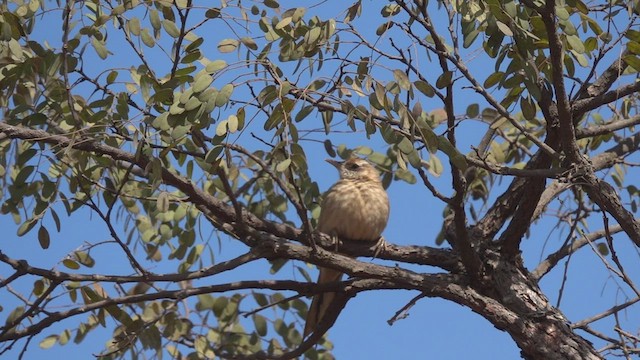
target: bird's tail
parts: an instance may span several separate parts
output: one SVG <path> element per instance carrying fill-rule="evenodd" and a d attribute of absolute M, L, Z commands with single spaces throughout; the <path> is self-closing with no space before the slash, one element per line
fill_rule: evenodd
<path fill-rule="evenodd" d="M 304 331 L 304 338 L 305 338 L 314 331 L 325 316 L 329 307 L 336 297 L 336 293 L 332 292 L 325 292 L 317 294 L 313 297 L 312 302 L 307 315 Z M 319 275 L 317 283 L 320 284 L 334 282 L 341 280 L 343 273 L 332 269 L 319 267 Z"/>

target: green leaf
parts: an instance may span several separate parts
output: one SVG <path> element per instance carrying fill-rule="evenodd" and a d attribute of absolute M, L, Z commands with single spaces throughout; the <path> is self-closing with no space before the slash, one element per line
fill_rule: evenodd
<path fill-rule="evenodd" d="M 413 143 L 408 139 L 409 138 L 403 137 L 398 144 L 398 149 L 402 152 L 406 154 L 410 154 L 411 152 L 415 150 L 413 146 Z"/>
<path fill-rule="evenodd" d="M 40 226 L 39 230 L 38 231 L 38 238 L 40 245 L 42 249 L 48 249 L 50 245 L 50 238 L 48 230 L 43 226 Z"/>
<path fill-rule="evenodd" d="M 210 73 L 214 73 L 218 71 L 227 67 L 227 62 L 223 60 L 215 60 L 206 65 L 205 70 L 206 72 Z"/>
<path fill-rule="evenodd" d="M 376 29 L 376 35 L 379 36 L 383 35 L 384 33 L 393 27 L 394 23 L 393 21 L 389 21 L 379 25 Z"/>
<path fill-rule="evenodd" d="M 246 112 L 244 106 L 237 111 L 237 116 L 236 114 L 237 120 L 237 130 L 241 130 L 244 128 L 245 122 Z"/>
<path fill-rule="evenodd" d="M 198 311 L 209 310 L 207 309 L 212 309 L 215 302 L 215 298 L 209 294 L 201 294 L 197 296 L 198 300 L 196 304 L 196 308 Z"/>
<path fill-rule="evenodd" d="M 417 169 L 422 167 L 422 161 L 420 157 L 420 155 L 416 149 L 412 149 L 406 156 L 407 159 L 412 166 L 413 167 Z"/>
<path fill-rule="evenodd" d="M 50 335 L 45 338 L 39 343 L 39 347 L 43 349 L 48 349 L 55 345 L 58 339 L 58 335 Z"/>
<path fill-rule="evenodd" d="M 451 163 L 459 169 L 463 171 L 467 169 L 468 165 L 464 156 L 443 136 L 438 136 L 438 148 L 442 151 L 448 156 Z"/>
<path fill-rule="evenodd" d="M 520 104 L 523 115 L 525 119 L 530 120 L 534 119 L 535 116 L 537 111 L 536 105 L 533 101 L 532 99 L 527 97 L 528 98 L 521 98 Z"/>
<path fill-rule="evenodd" d="M 213 77 L 207 73 L 201 72 L 196 77 L 195 81 L 192 86 L 192 89 L 194 93 L 198 93 L 203 91 L 210 86 L 213 81 Z"/>
<path fill-rule="evenodd" d="M 477 38 L 480 33 L 479 29 L 475 29 L 470 32 L 466 34 L 464 34 L 464 38 L 463 47 L 465 48 L 469 48 Z"/>
<path fill-rule="evenodd" d="M 284 171 L 289 167 L 291 163 L 291 159 L 289 158 L 287 158 L 276 165 L 276 171 L 278 172 L 282 172 Z"/>
<path fill-rule="evenodd" d="M 640 60 L 637 56 L 633 55 L 627 55 L 623 57 L 623 59 L 624 61 L 635 70 L 639 72 L 640 72 Z"/>
<path fill-rule="evenodd" d="M 601 242 L 601 243 L 596 244 L 598 252 L 603 256 L 608 256 L 610 252 L 608 246 L 604 243 Z"/>
<path fill-rule="evenodd" d="M 80 266 L 76 261 L 66 258 L 68 259 L 63 260 L 63 265 L 68 268 L 74 270 L 76 270 L 80 268 Z"/>
<path fill-rule="evenodd" d="M 555 9 L 556 16 L 561 20 L 567 20 L 570 18 L 570 14 L 569 13 L 564 6 L 556 6 Z"/>
<path fill-rule="evenodd" d="M 242 37 L 240 40 L 244 46 L 245 45 L 248 48 L 252 50 L 257 50 L 258 48 L 257 44 L 256 44 L 255 40 L 249 37 Z"/>
<path fill-rule="evenodd" d="M 415 176 L 408 170 L 402 169 L 398 169 L 395 173 L 395 177 L 398 179 L 402 180 L 410 184 L 415 184 L 417 181 Z"/>
<path fill-rule="evenodd" d="M 626 37 L 630 40 L 638 42 L 640 42 L 640 31 L 631 29 L 630 29 L 625 32 L 625 37 Z"/>
<path fill-rule="evenodd" d="M 506 73 L 502 72 L 498 71 L 499 72 L 495 72 L 492 74 L 485 80 L 484 85 L 485 88 L 489 88 L 497 84 L 502 81 Z"/>
<path fill-rule="evenodd" d="M 50 209 L 50 211 L 49 213 L 51 214 L 54 221 L 54 224 L 56 225 L 56 229 L 59 233 L 61 230 L 61 223 L 59 217 L 54 209 Z"/>
<path fill-rule="evenodd" d="M 280 7 L 279 3 L 275 0 L 265 0 L 264 3 L 264 5 L 270 8 L 276 9 Z"/>
<path fill-rule="evenodd" d="M 209 8 L 205 13 L 205 17 L 209 18 L 211 19 L 220 17 L 221 11 L 219 8 Z"/>
<path fill-rule="evenodd" d="M 397 70 L 393 70 L 393 74 L 394 78 L 401 88 L 407 91 L 411 89 L 411 83 L 409 80 L 408 76 L 402 70 L 396 69 Z"/>
<path fill-rule="evenodd" d="M 320 37 L 322 33 L 322 28 L 318 26 L 310 29 L 305 35 L 305 44 L 308 46 L 313 46 Z"/>
<path fill-rule="evenodd" d="M 276 24 L 274 28 L 278 30 L 280 30 L 292 23 L 292 17 L 285 17 Z"/>
<path fill-rule="evenodd" d="M 235 51 L 238 47 L 239 45 L 239 41 L 234 39 L 223 39 L 223 40 L 219 42 L 217 46 L 218 50 L 222 53 L 227 53 Z"/>
<path fill-rule="evenodd" d="M 507 24 L 503 23 L 499 21 L 496 21 L 496 24 L 499 30 L 505 35 L 510 37 L 513 36 L 513 32 L 512 31 Z"/>
<path fill-rule="evenodd" d="M 336 156 L 336 153 L 333 147 L 332 143 L 330 139 L 326 139 L 323 143 L 325 150 L 330 157 L 332 157 L 332 158 Z"/>
<path fill-rule="evenodd" d="M 170 136 L 171 135 L 172 139 L 177 140 L 179 140 L 189 133 L 191 127 L 187 125 L 179 125 L 181 126 L 176 126 L 172 128 L 171 132 Z"/>
<path fill-rule="evenodd" d="M 158 10 L 154 9 L 151 9 L 150 14 L 150 22 L 154 30 L 156 31 L 160 30 L 161 26 L 161 21 L 159 15 Z"/>
<path fill-rule="evenodd" d="M 220 121 L 216 127 L 216 136 L 225 136 L 227 132 L 227 120 L 222 120 L 224 121 Z"/>
<path fill-rule="evenodd" d="M 283 119 L 283 115 L 281 111 L 277 112 L 273 112 L 269 117 L 265 123 L 264 125 L 264 129 L 268 131 L 274 128 L 279 124 L 281 123 Z"/>
<path fill-rule="evenodd" d="M 133 17 L 127 22 L 127 26 L 130 32 L 139 37 L 141 30 L 140 22 L 139 18 Z"/>
<path fill-rule="evenodd" d="M 444 169 L 442 164 L 438 157 L 432 154 L 430 157 L 428 162 L 429 166 L 428 168 L 429 172 L 435 176 L 440 176 L 442 173 Z"/>
<path fill-rule="evenodd" d="M 300 7 L 298 8 L 296 8 L 292 16 L 293 21 L 296 22 L 300 21 L 305 14 L 306 12 L 306 8 Z"/>
<path fill-rule="evenodd" d="M 15 321 L 23 315 L 26 309 L 22 306 L 18 306 L 12 310 L 10 314 L 6 317 L 5 323 L 11 323 Z"/>
<path fill-rule="evenodd" d="M 169 209 L 170 201 L 169 197 L 169 193 L 165 191 L 163 191 L 159 193 L 156 203 L 157 209 L 157 210 L 164 213 L 168 211 Z"/>
<path fill-rule="evenodd" d="M 111 15 L 116 15 L 114 16 L 122 15 L 125 11 L 126 10 L 124 6 L 125 5 L 119 5 L 115 7 L 114 7 L 111 12 Z"/>
<path fill-rule="evenodd" d="M 177 39 L 180 35 L 180 31 L 174 22 L 170 20 L 166 19 L 161 21 L 163 22 L 162 23 L 163 27 L 167 33 L 168 34 L 172 37 Z"/>
<path fill-rule="evenodd" d="M 466 110 L 466 114 L 468 118 L 476 118 L 479 114 L 479 105 L 476 103 L 469 105 Z"/>
<path fill-rule="evenodd" d="M 252 317 L 256 331 L 260 336 L 266 336 L 267 334 L 267 324 L 266 320 L 263 316 L 256 314 L 255 313 Z"/>
<path fill-rule="evenodd" d="M 207 153 L 205 157 L 205 161 L 209 164 L 213 164 L 218 159 L 224 148 L 223 146 L 216 146 L 207 152 Z"/>
<path fill-rule="evenodd" d="M 107 77 L 107 84 L 111 84 L 114 83 L 117 78 L 118 74 L 118 72 L 114 70 L 115 71 L 111 71 Z"/>
<path fill-rule="evenodd" d="M 447 71 L 445 72 L 439 76 L 436 82 L 436 87 L 440 89 L 442 89 L 450 85 L 451 85 L 452 78 L 453 74 L 451 71 Z"/>
<path fill-rule="evenodd" d="M 38 296 L 42 295 L 45 289 L 45 285 L 43 280 L 39 279 L 41 280 L 37 280 L 34 284 L 33 294 L 37 296 Z"/>
<path fill-rule="evenodd" d="M 93 267 L 95 264 L 95 260 L 90 256 L 88 252 L 82 251 L 76 251 L 75 250 L 74 255 L 77 261 L 81 264 L 87 267 Z"/>
<path fill-rule="evenodd" d="M 228 128 L 230 133 L 233 133 L 237 131 L 238 129 L 238 117 L 235 115 L 230 115 L 227 121 Z"/>
<path fill-rule="evenodd" d="M 402 9 L 400 5 L 396 4 L 389 4 L 384 6 L 381 10 L 381 14 L 384 18 L 393 16 L 398 14 Z"/>
<path fill-rule="evenodd" d="M 421 92 L 428 97 L 432 98 L 435 94 L 435 89 L 428 83 L 424 81 L 420 80 L 414 82 L 414 86 Z"/>
<path fill-rule="evenodd" d="M 577 36 L 576 35 L 572 35 L 566 37 L 567 42 L 571 48 L 572 49 L 578 53 L 581 54 L 585 52 L 585 46 L 581 39 Z"/>
<path fill-rule="evenodd" d="M 155 46 L 155 40 L 151 34 L 149 32 L 147 28 L 146 28 L 142 30 L 141 38 L 144 44 L 149 47 L 151 48 Z"/>
<path fill-rule="evenodd" d="M 226 297 L 218 297 L 216 299 L 212 309 L 214 313 L 217 317 L 221 316 L 223 311 L 227 308 L 227 306 L 229 303 L 229 299 Z"/>
<path fill-rule="evenodd" d="M 170 128 L 168 121 L 169 112 L 164 112 L 156 117 L 152 122 L 151 125 L 155 128 L 161 130 L 169 130 Z"/>
<path fill-rule="evenodd" d="M 309 115 L 315 108 L 315 107 L 310 105 L 304 107 L 296 114 L 295 119 L 296 122 L 300 122 L 301 121 Z"/>
<path fill-rule="evenodd" d="M 94 48 L 96 52 L 101 59 L 106 59 L 109 53 L 109 52 L 105 46 L 104 43 L 98 40 L 94 37 L 92 37 L 91 40 L 92 45 Z"/>
<path fill-rule="evenodd" d="M 233 92 L 234 88 L 235 87 L 231 84 L 227 84 L 221 88 L 217 95 L 216 100 L 215 102 L 216 106 L 220 107 L 226 104 L 229 100 Z"/>
<path fill-rule="evenodd" d="M 17 236 L 22 236 L 29 232 L 36 224 L 38 222 L 34 219 L 30 219 L 21 224 L 17 231 Z"/>
<path fill-rule="evenodd" d="M 190 111 L 195 109 L 201 106 L 202 104 L 202 102 L 196 97 L 191 97 L 187 102 L 184 107 L 186 111 Z"/>

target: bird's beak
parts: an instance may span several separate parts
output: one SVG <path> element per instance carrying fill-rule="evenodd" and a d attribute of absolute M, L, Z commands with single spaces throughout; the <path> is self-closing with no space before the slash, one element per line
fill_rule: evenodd
<path fill-rule="evenodd" d="M 343 162 L 331 159 L 326 159 L 326 161 L 335 167 L 339 170 L 340 170 L 341 166 L 343 163 Z"/>

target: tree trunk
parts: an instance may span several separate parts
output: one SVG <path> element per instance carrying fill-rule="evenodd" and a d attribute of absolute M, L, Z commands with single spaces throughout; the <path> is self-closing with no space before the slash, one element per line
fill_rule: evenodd
<path fill-rule="evenodd" d="M 486 269 L 481 286 L 473 286 L 483 295 L 484 300 L 468 304 L 474 310 L 493 323 L 496 327 L 509 333 L 521 350 L 522 358 L 535 360 L 586 359 L 603 359 L 591 343 L 572 331 L 570 323 L 558 309 L 552 306 L 522 264 L 519 257 L 513 262 L 504 260 L 498 252 L 492 251 L 485 251 L 485 258 Z"/>

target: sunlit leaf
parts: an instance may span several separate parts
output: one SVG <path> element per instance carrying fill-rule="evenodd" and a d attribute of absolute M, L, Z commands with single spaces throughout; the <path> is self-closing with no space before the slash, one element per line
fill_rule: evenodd
<path fill-rule="evenodd" d="M 39 347 L 43 349 L 48 349 L 52 347 L 57 343 L 58 339 L 58 335 L 50 335 L 46 337 L 39 343 Z"/>
<path fill-rule="evenodd" d="M 92 38 L 91 41 L 93 47 L 101 59 L 106 59 L 109 54 L 109 52 L 104 43 L 100 41 L 95 38 Z"/>
<path fill-rule="evenodd" d="M 400 86 L 402 89 L 406 90 L 410 90 L 411 88 L 411 81 L 410 83 L 408 76 L 402 71 L 397 69 L 392 72 L 396 81 Z"/>
<path fill-rule="evenodd" d="M 232 52 L 236 50 L 239 44 L 239 41 L 234 39 L 225 39 L 219 42 L 217 47 L 219 51 L 223 53 L 227 53 Z"/>
<path fill-rule="evenodd" d="M 276 171 L 281 172 L 285 171 L 290 165 L 291 163 L 291 159 L 289 158 L 286 159 L 277 164 L 276 169 Z"/>
<path fill-rule="evenodd" d="M 214 73 L 218 71 L 227 67 L 227 62 L 223 60 L 216 60 L 211 62 L 206 65 L 205 70 L 209 73 Z"/>
<path fill-rule="evenodd" d="M 167 19 L 164 20 L 162 20 L 162 23 L 163 27 L 167 33 L 168 34 L 172 37 L 177 39 L 180 35 L 180 31 L 174 22 Z"/>

